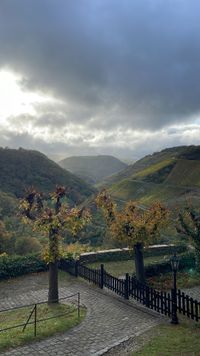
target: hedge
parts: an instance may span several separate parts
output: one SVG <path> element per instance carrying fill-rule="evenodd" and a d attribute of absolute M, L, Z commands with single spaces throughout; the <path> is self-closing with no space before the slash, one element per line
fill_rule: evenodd
<path fill-rule="evenodd" d="M 44 261 L 42 261 L 40 257 L 36 255 L 28 255 L 26 256 L 4 256 L 0 257 L 0 280 L 18 276 L 30 273 L 45 271 L 49 268 L 48 267 Z"/>
<path fill-rule="evenodd" d="M 168 260 L 169 261 L 164 261 L 157 264 L 153 264 L 148 266 L 145 266 L 145 275 L 146 277 L 150 277 L 161 274 L 167 273 L 172 271 L 170 261 Z M 188 252 L 180 256 L 179 266 L 179 270 L 182 270 L 196 267 L 195 260 L 195 254 L 191 252 Z"/>
<path fill-rule="evenodd" d="M 30 273 L 46 271 L 48 270 L 48 267 L 44 261 L 37 255 L 29 255 L 25 256 L 0 256 L 0 280 L 18 276 Z M 117 253 L 113 251 L 106 251 L 102 253 L 87 254 L 87 258 L 84 255 L 84 258 L 80 258 L 80 262 L 83 263 L 90 262 L 95 257 L 95 261 L 103 262 L 106 261 L 119 260 L 119 255 L 123 259 L 128 259 L 127 257 L 128 255 L 130 260 L 130 251 L 124 250 L 122 254 L 121 252 Z M 150 276 L 158 275 L 162 273 L 166 273 L 171 271 L 171 267 L 169 261 L 163 261 L 162 263 L 150 265 L 145 267 L 145 273 L 147 277 Z M 181 256 L 179 268 L 181 270 L 185 268 L 195 268 L 195 257 L 194 253 L 186 253 Z M 156 251 L 155 256 L 162 251 L 163 255 L 163 247 L 159 250 L 151 251 L 151 256 L 154 256 L 155 251 Z M 182 247 L 177 247 L 176 252 L 181 251 Z M 168 250 L 164 250 L 165 254 L 169 254 Z M 91 260 L 88 257 L 88 256 L 92 256 Z"/>

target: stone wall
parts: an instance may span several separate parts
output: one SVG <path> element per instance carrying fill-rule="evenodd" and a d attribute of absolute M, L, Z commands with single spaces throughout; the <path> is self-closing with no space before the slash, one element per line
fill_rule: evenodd
<path fill-rule="evenodd" d="M 133 251 L 127 248 L 122 248 L 124 249 L 115 249 L 92 252 L 84 253 L 80 255 L 80 262 L 84 263 L 103 262 L 110 261 L 127 260 L 133 258 L 134 254 Z M 181 253 L 186 252 L 187 248 L 183 245 L 177 246 L 170 244 L 172 245 L 154 245 L 147 248 L 144 248 L 144 256 L 147 257 L 152 256 L 167 255 L 171 255 L 176 251 L 177 253 Z"/>

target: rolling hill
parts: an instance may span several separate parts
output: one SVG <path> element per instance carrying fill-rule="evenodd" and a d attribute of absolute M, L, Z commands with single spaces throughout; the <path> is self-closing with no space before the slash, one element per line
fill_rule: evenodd
<path fill-rule="evenodd" d="M 193 160 L 179 159 L 181 160 L 177 160 L 176 164 L 173 170 L 171 171 L 166 180 L 166 183 L 171 184 L 175 184 L 183 186 L 195 186 L 200 187 L 200 160 Z"/>
<path fill-rule="evenodd" d="M 109 176 L 118 172 L 126 168 L 127 164 L 123 163 L 118 159 L 112 156 L 104 155 L 100 155 L 98 156 L 75 156 L 69 157 L 59 162 L 59 164 L 62 168 L 66 169 L 72 173 L 83 179 L 89 183 L 94 184 Z"/>
<path fill-rule="evenodd" d="M 115 199 L 121 201 L 126 201 L 130 199 L 137 200 L 146 205 L 150 204 L 157 199 L 171 205 L 185 203 L 186 199 L 192 199 L 193 202 L 198 203 L 200 196 L 200 146 L 181 146 L 167 149 L 147 156 L 138 161 L 123 171 L 104 180 L 101 186 L 106 186 Z"/>
<path fill-rule="evenodd" d="M 94 188 L 89 185 L 74 175 L 61 168 L 58 164 L 49 159 L 43 154 L 37 151 L 27 150 L 21 148 L 17 150 L 5 148 L 6 149 L 0 148 L 0 188 L 2 192 L 10 194 L 18 198 L 22 196 L 28 187 L 33 186 L 40 191 L 48 193 L 54 190 L 56 185 L 63 185 L 71 188 L 69 195 L 70 198 L 73 203 L 80 203 L 94 192 Z"/>

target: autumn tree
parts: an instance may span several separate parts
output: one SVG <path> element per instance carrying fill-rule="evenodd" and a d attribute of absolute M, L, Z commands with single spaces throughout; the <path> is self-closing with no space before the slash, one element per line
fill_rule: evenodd
<path fill-rule="evenodd" d="M 186 236 L 190 241 L 194 247 L 195 248 L 196 262 L 196 269 L 199 273 L 200 271 L 200 213 L 198 210 L 191 206 L 187 206 L 178 213 L 178 223 L 176 227 L 178 233 L 180 233 Z"/>
<path fill-rule="evenodd" d="M 144 284 L 145 280 L 143 254 L 143 247 L 155 242 L 160 233 L 160 229 L 163 227 L 167 220 L 168 212 L 166 208 L 159 203 L 155 203 L 149 209 L 141 209 L 136 202 L 129 201 L 120 212 L 105 189 L 99 193 L 96 199 L 97 206 L 103 209 L 105 219 L 111 235 L 116 240 L 125 244 L 130 248 L 134 248 L 135 260 L 136 278 Z"/>
<path fill-rule="evenodd" d="M 31 224 L 33 230 L 38 232 L 47 238 L 47 245 L 44 252 L 44 258 L 49 266 L 49 286 L 48 301 L 49 303 L 58 302 L 59 298 L 58 293 L 58 262 L 62 256 L 62 233 L 65 231 L 71 232 L 75 236 L 82 227 L 89 221 L 90 217 L 89 212 L 84 208 L 80 209 L 76 207 L 71 208 L 62 200 L 66 200 L 67 192 L 65 188 L 61 186 L 57 186 L 55 191 L 47 198 L 32 188 L 27 191 L 27 193 L 20 203 L 20 214 L 24 223 L 27 224 Z"/>

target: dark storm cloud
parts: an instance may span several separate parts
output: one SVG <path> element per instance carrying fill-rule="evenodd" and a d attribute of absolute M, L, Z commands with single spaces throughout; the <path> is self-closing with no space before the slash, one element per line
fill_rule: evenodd
<path fill-rule="evenodd" d="M 199 19 L 200 3 L 196 0 L 142 0 L 81 0 L 77 1 L 69 0 L 0 0 L 0 66 L 6 66 L 20 73 L 25 77 L 21 84 L 24 88 L 42 90 L 50 93 L 65 102 L 68 112 L 67 120 L 75 122 L 85 122 L 89 128 L 109 129 L 122 126 L 126 128 L 145 128 L 151 130 L 174 123 L 190 120 L 192 116 L 200 112 L 200 87 L 199 83 L 200 61 L 200 23 Z M 52 125 L 51 112 L 47 124 Z"/>

